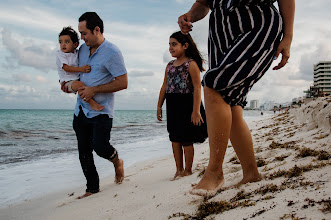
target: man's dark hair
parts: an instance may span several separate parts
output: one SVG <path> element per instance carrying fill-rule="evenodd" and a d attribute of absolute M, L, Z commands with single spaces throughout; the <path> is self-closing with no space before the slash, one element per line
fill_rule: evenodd
<path fill-rule="evenodd" d="M 103 23 L 102 19 L 98 16 L 96 12 L 86 12 L 79 18 L 79 22 L 86 21 L 86 28 L 90 30 L 92 33 L 93 35 L 93 31 L 97 25 L 100 29 L 100 32 L 103 33 L 104 29 Z"/>
<path fill-rule="evenodd" d="M 79 45 L 79 38 L 77 32 L 69 26 L 68 27 L 64 27 L 61 32 L 60 31 L 59 37 L 65 35 L 69 35 L 73 43 L 76 43 L 76 41 Z"/>

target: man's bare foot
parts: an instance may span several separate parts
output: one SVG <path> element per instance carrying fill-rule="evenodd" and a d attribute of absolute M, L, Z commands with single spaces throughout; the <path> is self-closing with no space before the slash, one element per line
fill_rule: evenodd
<path fill-rule="evenodd" d="M 100 111 L 104 109 L 106 107 L 104 106 L 103 106 L 96 102 L 92 99 L 91 98 L 88 102 L 91 108 L 97 111 Z"/>
<path fill-rule="evenodd" d="M 190 189 L 190 194 L 204 196 L 213 196 L 218 192 L 216 191 L 220 190 L 224 183 L 224 177 L 222 173 L 221 175 L 216 173 L 206 171 L 204 175 L 198 184 L 191 190 Z"/>
<path fill-rule="evenodd" d="M 76 198 L 77 199 L 82 199 L 86 197 L 90 196 L 94 193 L 88 192 L 85 193 L 85 194 Z"/>
<path fill-rule="evenodd" d="M 124 178 L 124 161 L 122 159 L 118 159 L 118 161 L 116 165 L 114 163 L 115 173 L 115 183 L 117 184 L 121 184 L 123 182 Z"/>
<path fill-rule="evenodd" d="M 172 181 L 173 181 L 178 179 L 182 177 L 183 171 L 177 171 L 174 176 L 174 177 L 169 180 Z"/>

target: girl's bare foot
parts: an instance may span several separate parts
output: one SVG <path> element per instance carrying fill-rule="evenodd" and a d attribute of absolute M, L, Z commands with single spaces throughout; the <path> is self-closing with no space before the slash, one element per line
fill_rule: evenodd
<path fill-rule="evenodd" d="M 183 173 L 183 171 L 177 171 L 174 176 L 171 180 L 172 181 L 176 180 L 182 177 Z"/>
<path fill-rule="evenodd" d="M 124 178 L 124 161 L 122 159 L 118 159 L 117 166 L 114 165 L 115 169 L 115 183 L 120 184 L 123 182 Z"/>
<path fill-rule="evenodd" d="M 186 170 L 182 173 L 182 177 L 187 176 L 189 176 L 193 174 L 191 170 L 190 171 L 186 171 Z"/>

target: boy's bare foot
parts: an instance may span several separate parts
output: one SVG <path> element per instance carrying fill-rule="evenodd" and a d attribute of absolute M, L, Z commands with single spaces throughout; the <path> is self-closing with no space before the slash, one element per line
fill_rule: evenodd
<path fill-rule="evenodd" d="M 172 181 L 173 181 L 178 179 L 182 177 L 183 173 L 182 171 L 177 171 L 172 179 L 169 180 Z"/>
<path fill-rule="evenodd" d="M 90 196 L 94 193 L 88 192 L 85 193 L 85 194 L 76 198 L 77 199 L 82 199 L 86 197 Z"/>
<path fill-rule="evenodd" d="M 123 182 L 124 178 L 124 161 L 122 159 L 118 159 L 118 161 L 116 165 L 116 167 L 114 163 L 115 173 L 115 183 L 117 184 L 121 184 Z"/>
<path fill-rule="evenodd" d="M 100 111 L 104 109 L 106 107 L 104 106 L 103 106 L 98 103 L 92 99 L 91 98 L 88 102 L 91 108 L 97 111 Z"/>

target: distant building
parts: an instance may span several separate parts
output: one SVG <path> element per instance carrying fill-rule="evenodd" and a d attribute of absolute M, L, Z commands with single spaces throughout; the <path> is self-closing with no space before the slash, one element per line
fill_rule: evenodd
<path fill-rule="evenodd" d="M 264 103 L 261 105 L 260 104 L 260 109 L 263 110 L 268 110 L 266 111 L 273 110 L 276 106 L 278 109 L 279 104 L 271 101 Z"/>
<path fill-rule="evenodd" d="M 319 90 L 320 93 L 324 93 L 326 95 L 330 95 L 331 93 L 331 61 L 321 61 L 314 65 L 314 87 Z"/>
<path fill-rule="evenodd" d="M 259 101 L 257 100 L 251 100 L 250 103 L 250 109 L 257 109 L 259 106 Z"/>

